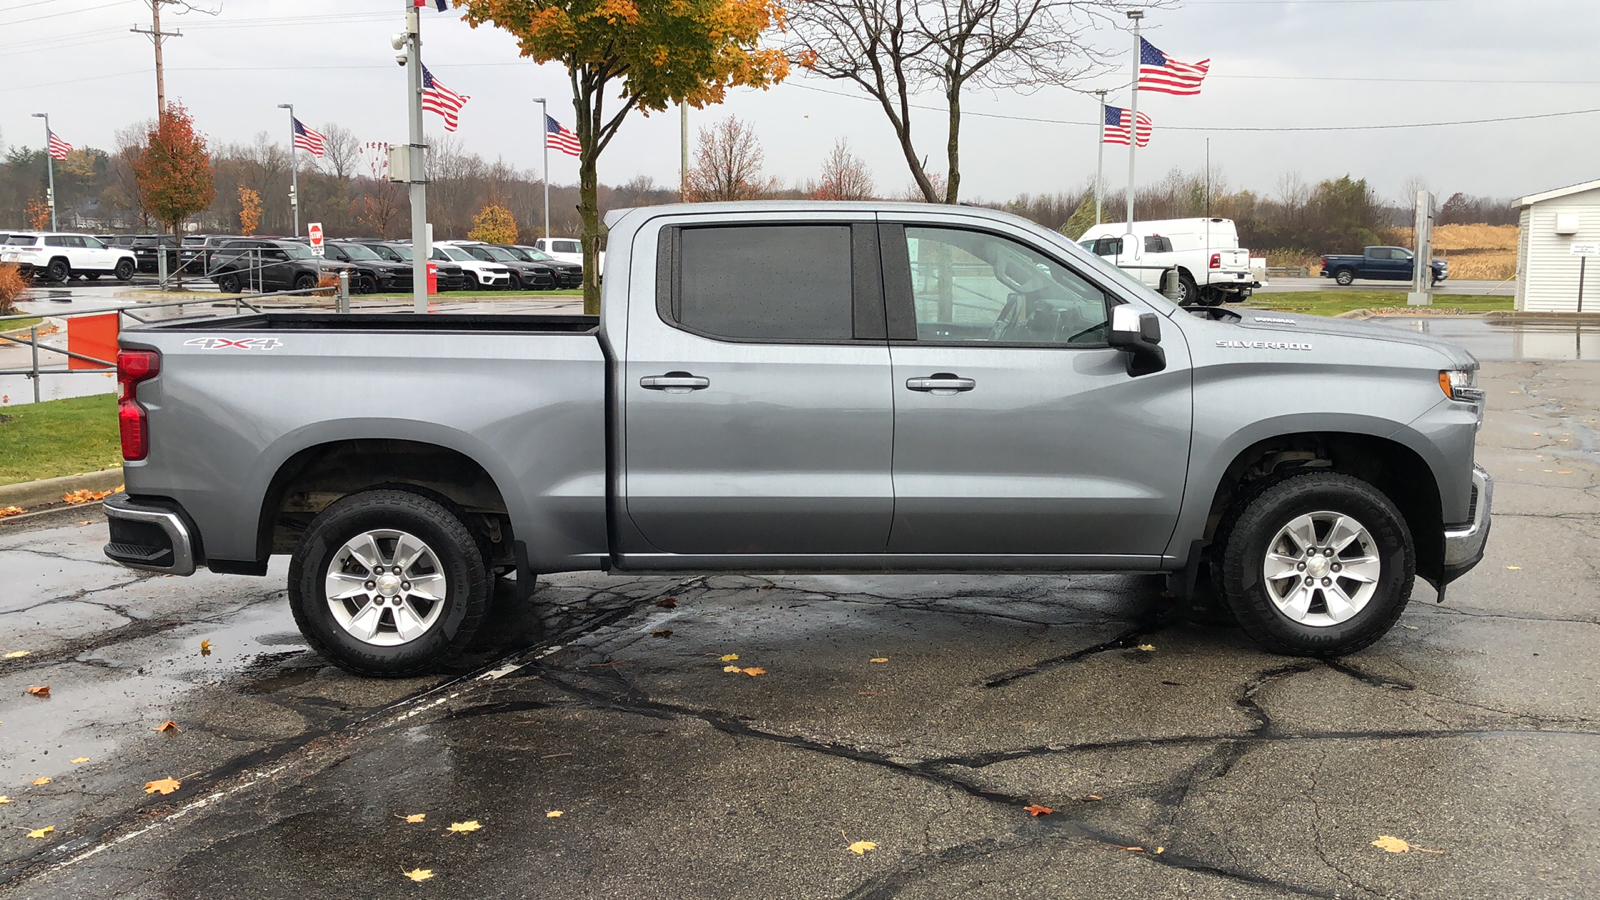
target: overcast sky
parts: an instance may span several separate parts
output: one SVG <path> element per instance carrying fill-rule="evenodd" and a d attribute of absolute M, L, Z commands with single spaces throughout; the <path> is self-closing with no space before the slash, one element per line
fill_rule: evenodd
<path fill-rule="evenodd" d="M 1175 167 L 1201 172 L 1209 135 L 1213 165 L 1232 186 L 1272 193 L 1284 173 L 1296 172 L 1309 182 L 1346 173 L 1366 178 L 1382 196 L 1397 197 L 1405 180 L 1418 175 L 1436 192 L 1516 196 L 1600 177 L 1600 113 L 1489 124 L 1365 131 L 1253 132 L 1182 130 L 1247 126 L 1277 128 L 1441 122 L 1600 108 L 1600 61 L 1594 29 L 1600 18 L 1591 0 L 1190 0 L 1147 17 L 1146 37 L 1182 62 L 1211 58 L 1211 74 L 1195 98 L 1141 93 L 1140 108 L 1155 120 L 1154 139 L 1138 156 L 1138 181 L 1148 183 Z M 247 142 L 263 129 L 287 144 L 286 102 L 313 128 L 337 122 L 364 140 L 403 142 L 406 134 L 404 71 L 394 63 L 388 35 L 401 29 L 405 0 L 196 0 L 221 11 L 216 17 L 164 9 L 163 27 L 184 32 L 165 44 L 167 97 L 185 102 L 213 143 Z M 42 123 L 28 114 L 48 110 L 57 133 L 76 146 L 110 147 L 115 130 L 155 112 L 153 57 L 148 39 L 127 29 L 151 22 L 143 0 L 0 0 L 6 45 L 0 91 L 0 141 L 41 146 Z M 974 91 L 964 102 L 963 195 L 993 200 L 1074 188 L 1091 179 L 1096 157 L 1095 99 L 1053 88 L 1028 95 Z M 442 14 L 423 10 L 424 60 L 443 84 L 470 97 L 457 137 L 470 150 L 537 172 L 541 158 L 537 95 L 552 98 L 551 112 L 571 127 L 570 87 L 563 68 L 520 61 L 511 37 L 490 27 L 471 30 L 454 11 Z M 878 106 L 844 83 L 796 77 L 770 91 L 736 91 L 722 107 L 690 111 L 691 130 L 732 113 L 753 123 L 765 148 L 767 173 L 790 183 L 813 176 L 837 137 L 845 136 L 868 162 L 881 192 L 898 195 L 912 180 Z M 632 117 L 601 158 L 601 181 L 616 184 L 642 174 L 670 186 L 678 180 L 678 116 Z M 1119 54 L 1120 68 L 1082 86 L 1087 89 L 1125 84 L 1132 40 L 1125 31 L 1101 31 L 1102 46 Z M 942 159 L 943 112 L 930 108 L 916 122 L 920 150 Z M 1106 148 L 1106 179 L 1114 190 L 1126 183 L 1127 149 Z M 575 183 L 576 159 L 552 152 L 552 181 Z M 979 112 L 1085 124 L 1058 124 L 981 117 Z M 437 117 L 428 115 L 430 133 L 443 134 Z"/>

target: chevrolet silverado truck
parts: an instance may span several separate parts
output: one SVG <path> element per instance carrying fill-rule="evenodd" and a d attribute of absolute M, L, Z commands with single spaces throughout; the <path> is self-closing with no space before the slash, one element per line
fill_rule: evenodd
<path fill-rule="evenodd" d="M 1321 259 L 1321 277 L 1332 277 L 1339 285 L 1349 285 L 1356 279 L 1412 281 L 1414 274 L 1414 254 L 1408 249 L 1397 247 L 1371 246 L 1365 248 L 1361 255 L 1324 255 Z M 1436 258 L 1431 261 L 1432 283 L 1436 284 L 1448 279 L 1448 263 L 1444 259 Z"/>
<path fill-rule="evenodd" d="M 1470 354 L 1426 335 L 1355 322 L 1208 307 L 1195 316 L 1064 237 L 1000 211 L 926 204 L 773 203 L 660 206 L 612 213 L 600 316 L 273 313 L 164 321 L 123 330 L 117 371 L 126 492 L 107 500 L 111 560 L 151 572 L 264 574 L 273 554 L 289 554 L 288 600 L 307 641 L 336 664 L 357 673 L 394 677 L 434 668 L 485 628 L 497 575 L 512 580 L 497 596 L 526 603 L 538 574 L 559 572 L 1162 573 L 1176 594 L 1215 589 L 1248 634 L 1277 653 L 1344 654 L 1376 642 L 1401 615 L 1419 575 L 1439 591 L 1481 560 L 1490 524 L 1491 478 L 1473 460 L 1485 403 Z"/>

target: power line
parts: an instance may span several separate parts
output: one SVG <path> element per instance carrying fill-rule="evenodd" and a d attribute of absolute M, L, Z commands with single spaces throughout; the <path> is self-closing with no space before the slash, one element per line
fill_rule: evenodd
<path fill-rule="evenodd" d="M 78 14 L 124 5 L 132 0 L 116 0 L 114 2 L 81 9 L 58 12 L 26 19 L 11 20 L 6 23 L 7 28 L 22 24 Z"/>
<path fill-rule="evenodd" d="M 1600 108 L 1585 109 L 1514 116 L 1449 121 L 1374 125 L 1298 126 L 1271 127 L 1257 126 L 1161 126 L 1167 130 L 1203 132 L 1259 132 L 1282 133 L 1387 130 L 1481 124 L 1551 118 L 1600 113 Z M 963 109 L 963 115 L 987 118 L 1048 124 L 1095 127 L 1101 127 L 1099 122 L 1068 120 L 979 112 Z M 786 80 L 780 86 L 790 86 L 845 98 L 874 102 L 870 97 L 825 89 Z M 943 112 L 947 108 L 922 104 L 907 104 L 914 108 Z"/>

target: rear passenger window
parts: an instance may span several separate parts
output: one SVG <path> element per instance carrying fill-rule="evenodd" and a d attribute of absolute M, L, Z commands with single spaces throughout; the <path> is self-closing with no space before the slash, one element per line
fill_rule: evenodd
<path fill-rule="evenodd" d="M 793 341 L 851 340 L 853 336 L 851 229 L 849 225 L 773 225 L 763 226 L 687 228 L 680 230 L 676 286 L 672 302 L 673 317 L 683 327 L 712 337 Z"/>

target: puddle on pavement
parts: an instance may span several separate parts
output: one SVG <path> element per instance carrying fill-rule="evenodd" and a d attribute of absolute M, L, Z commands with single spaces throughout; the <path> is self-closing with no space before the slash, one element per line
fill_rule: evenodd
<path fill-rule="evenodd" d="M 1480 360 L 1600 360 L 1600 322 L 1561 323 L 1520 320 L 1514 321 L 1466 317 L 1385 317 L 1368 320 L 1369 324 L 1413 331 L 1450 341 L 1465 349 Z"/>

